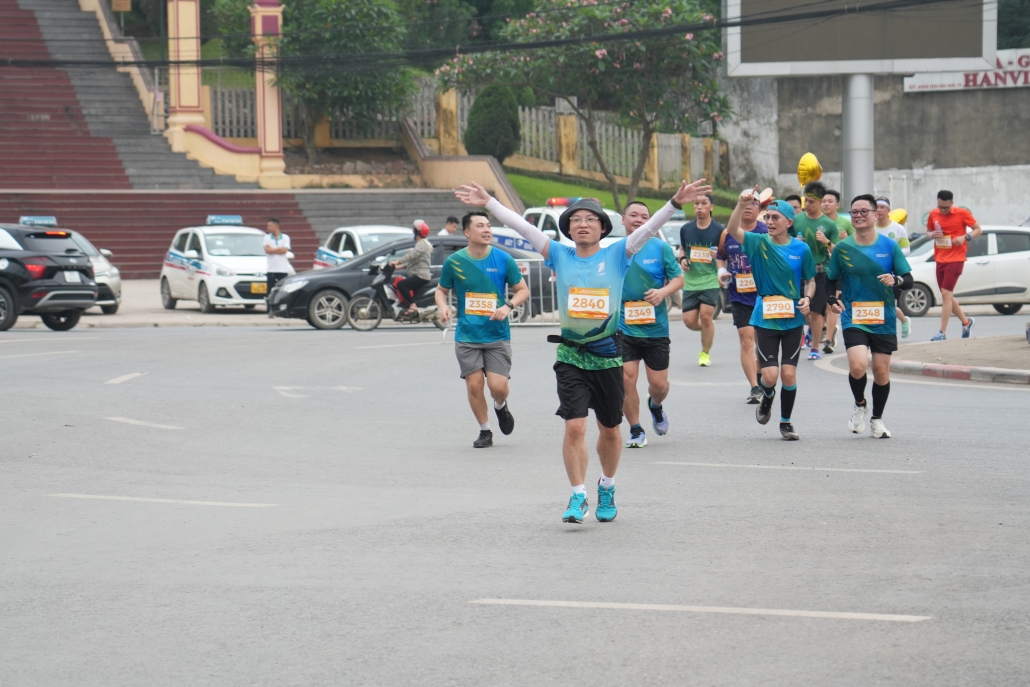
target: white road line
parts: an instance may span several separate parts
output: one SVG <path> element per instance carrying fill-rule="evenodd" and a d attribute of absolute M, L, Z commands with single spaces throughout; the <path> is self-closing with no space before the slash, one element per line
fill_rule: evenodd
<path fill-rule="evenodd" d="M 31 343 L 35 342 L 42 343 L 67 343 L 70 338 L 76 342 L 84 340 L 92 340 L 99 337 L 80 337 L 74 336 L 72 337 L 62 336 L 57 338 L 49 337 L 39 337 L 15 339 L 15 338 L 0 340 L 0 344 L 19 343 Z"/>
<path fill-rule="evenodd" d="M 262 503 L 216 502 L 208 501 L 202 501 L 121 496 L 56 493 L 48 496 L 60 498 L 92 499 L 160 503 L 210 506 L 260 508 L 267 507 L 276 507 L 280 504 Z"/>
<path fill-rule="evenodd" d="M 123 417 L 107 417 L 104 419 L 134 425 L 150 427 L 162 429 L 175 430 L 183 429 L 181 427 L 147 422 Z"/>
<path fill-rule="evenodd" d="M 3 356 L 0 356 L 0 359 L 6 359 L 30 357 L 41 356 L 45 356 L 67 354 L 76 353 L 79 351 L 73 350 L 66 351 L 59 351 L 41 352 L 25 354 L 19 354 Z"/>
<path fill-rule="evenodd" d="M 1005 391 L 1028 392 L 1030 388 L 1021 385 L 1003 384 L 980 384 L 970 381 L 947 382 L 912 379 L 912 375 L 905 375 L 898 373 L 893 373 L 890 378 L 891 383 L 904 383 L 925 385 L 955 387 L 969 389 L 998 390 Z M 842 375 L 848 375 L 850 370 L 832 365 L 833 360 L 847 356 L 846 353 L 832 355 L 813 362 L 816 368 Z M 871 370 L 867 375 L 871 377 Z"/>
<path fill-rule="evenodd" d="M 296 391 L 305 390 L 312 390 L 325 389 L 336 390 L 348 393 L 352 393 L 356 391 L 360 391 L 364 388 L 358 387 L 339 386 L 333 387 L 305 387 L 299 386 L 295 387 L 289 386 L 274 386 L 271 388 L 281 395 L 288 398 L 307 398 L 309 395 L 295 393 Z"/>
<path fill-rule="evenodd" d="M 740 468 L 798 470 L 824 472 L 874 473 L 903 474 L 923 474 L 924 471 L 892 470 L 884 469 L 852 469 L 794 466 L 754 465 L 739 464 L 707 463 L 662 461 L 657 461 L 652 464 L 665 465 L 672 465 L 702 467 Z"/>
<path fill-rule="evenodd" d="M 435 342 L 422 342 L 418 343 L 392 344 L 387 344 L 372 346 L 366 346 L 354 347 L 354 350 L 378 349 L 381 348 L 406 347 L 415 346 L 422 346 L 433 345 L 437 346 L 442 345 Z"/>
<path fill-rule="evenodd" d="M 143 376 L 147 373 L 140 373 L 131 373 L 120 376 L 112 379 L 105 382 L 105 384 L 111 385 L 120 384 L 126 381 L 133 379 L 137 377 Z"/>
<path fill-rule="evenodd" d="M 539 606 L 548 607 L 679 612 L 793 617 L 902 622 L 914 623 L 932 619 L 932 616 L 923 616 L 862 613 L 750 608 L 696 606 L 653 604 L 562 601 L 509 599 L 481 599 L 468 602 L 472 604 L 516 606 Z"/>

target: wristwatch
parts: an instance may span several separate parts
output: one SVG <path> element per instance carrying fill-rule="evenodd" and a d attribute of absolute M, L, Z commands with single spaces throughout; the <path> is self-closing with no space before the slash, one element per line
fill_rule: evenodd
<path fill-rule="evenodd" d="M 514 304 L 509 300 L 504 303 L 502 307 L 505 306 L 509 307 L 512 310 L 514 310 Z"/>
<path fill-rule="evenodd" d="M 678 203 L 674 198 L 669 201 L 672 206 L 678 210 L 682 210 L 682 204 Z"/>

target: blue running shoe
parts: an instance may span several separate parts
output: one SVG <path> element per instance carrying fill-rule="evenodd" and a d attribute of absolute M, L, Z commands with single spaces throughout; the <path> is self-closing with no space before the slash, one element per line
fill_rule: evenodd
<path fill-rule="evenodd" d="M 570 498 L 568 507 L 563 516 L 562 521 L 568 523 L 581 524 L 586 516 L 589 514 L 589 503 L 585 494 L 573 493 Z"/>
<path fill-rule="evenodd" d="M 642 448 L 647 445 L 647 441 L 645 433 L 642 428 L 637 427 L 635 428 L 631 427 L 629 440 L 625 444 L 626 448 Z"/>
<path fill-rule="evenodd" d="M 946 340 L 946 336 L 943 332 L 939 331 L 929 340 L 932 342 L 942 341 Z"/>
<path fill-rule="evenodd" d="M 965 339 L 970 338 L 971 329 L 975 323 L 975 318 L 969 316 L 967 324 L 962 326 L 962 333 L 961 338 Z"/>
<path fill-rule="evenodd" d="M 816 348 L 812 348 L 808 356 L 808 360 L 820 360 L 822 356 Z"/>
<path fill-rule="evenodd" d="M 617 509 L 615 497 L 615 485 L 605 489 L 598 481 L 598 505 L 595 511 L 595 515 L 598 521 L 603 522 L 609 522 L 615 519 L 617 513 Z"/>
<path fill-rule="evenodd" d="M 648 407 L 652 416 L 653 428 L 658 435 L 665 435 L 669 427 L 669 423 L 667 415 L 661 406 L 655 407 L 652 403 L 650 395 L 648 398 Z"/>

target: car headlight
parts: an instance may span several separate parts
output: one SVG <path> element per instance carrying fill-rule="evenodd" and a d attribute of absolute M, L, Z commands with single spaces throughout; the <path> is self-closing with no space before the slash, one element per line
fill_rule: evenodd
<path fill-rule="evenodd" d="M 216 275 L 224 277 L 232 277 L 236 274 L 232 271 L 222 267 L 216 267 Z"/>
<path fill-rule="evenodd" d="M 112 278 L 116 278 L 120 277 L 120 272 L 118 268 L 114 266 L 112 266 L 109 271 L 108 273 Z"/>
<path fill-rule="evenodd" d="M 285 293 L 292 293 L 298 290 L 308 284 L 308 280 L 304 279 L 298 279 L 300 280 L 288 281 L 283 284 L 282 289 Z"/>
<path fill-rule="evenodd" d="M 109 272 L 107 271 L 96 271 L 95 273 L 95 277 L 98 278 L 104 277 L 108 276 Z"/>

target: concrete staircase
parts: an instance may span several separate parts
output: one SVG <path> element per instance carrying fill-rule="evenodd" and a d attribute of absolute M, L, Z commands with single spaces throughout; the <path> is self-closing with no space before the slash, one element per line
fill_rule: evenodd
<path fill-rule="evenodd" d="M 454 198 L 453 192 L 427 189 L 383 189 L 378 190 L 328 191 L 295 191 L 295 197 L 315 233 L 323 242 L 335 228 L 342 226 L 381 224 L 410 227 L 415 219 L 424 219 L 435 233 L 443 228 L 446 217 L 455 216 L 460 219 L 469 209 Z"/>

